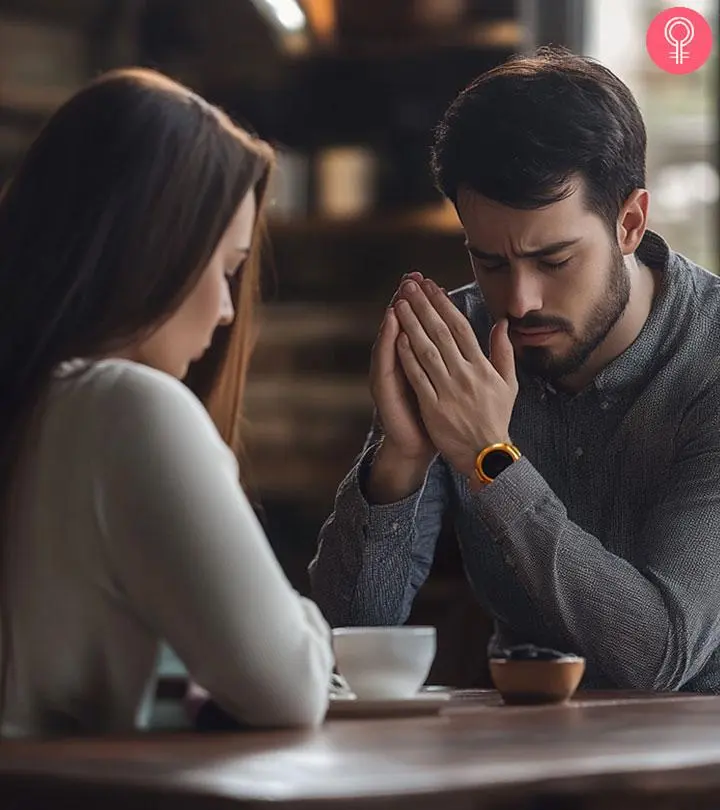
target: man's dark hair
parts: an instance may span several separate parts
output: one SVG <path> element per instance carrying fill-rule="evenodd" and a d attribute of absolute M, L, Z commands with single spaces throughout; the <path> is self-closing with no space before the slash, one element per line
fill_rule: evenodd
<path fill-rule="evenodd" d="M 464 186 L 488 198 L 514 208 L 535 209 L 568 197 L 573 176 L 581 176 L 585 182 L 586 204 L 614 227 L 621 206 L 633 190 L 645 187 L 646 132 L 642 117 L 631 92 L 611 71 L 591 59 L 556 48 L 542 48 L 529 56 L 517 56 L 476 78 L 451 104 L 435 131 L 431 163 L 437 188 L 455 203 L 459 189 Z"/>

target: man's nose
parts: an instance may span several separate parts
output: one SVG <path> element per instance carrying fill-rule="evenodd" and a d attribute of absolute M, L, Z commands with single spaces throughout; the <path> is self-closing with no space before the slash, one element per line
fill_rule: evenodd
<path fill-rule="evenodd" d="M 519 269 L 513 268 L 509 275 L 509 286 L 507 294 L 506 311 L 510 319 L 521 319 L 531 312 L 541 310 L 543 305 L 542 286 L 542 279 L 535 273 L 525 268 Z"/>

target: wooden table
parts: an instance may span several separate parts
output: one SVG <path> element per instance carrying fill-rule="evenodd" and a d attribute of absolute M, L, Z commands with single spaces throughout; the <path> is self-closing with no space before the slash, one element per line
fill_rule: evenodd
<path fill-rule="evenodd" d="M 316 731 L 270 732 L 203 735 L 189 733 L 42 742 L 16 741 L 0 743 L 0 809 L 7 810 L 68 807 L 107 810 L 151 807 L 200 810 L 231 807 L 317 810 L 380 808 L 463 810 L 487 808 L 616 808 L 717 807 L 720 794 L 720 697 L 587 694 L 561 707 L 503 707 L 492 692 L 454 700 L 439 716 L 396 719 L 332 720 Z"/>

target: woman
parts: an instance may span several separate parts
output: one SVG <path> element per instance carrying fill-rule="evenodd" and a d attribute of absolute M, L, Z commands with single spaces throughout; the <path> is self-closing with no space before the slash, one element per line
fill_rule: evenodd
<path fill-rule="evenodd" d="M 296 595 L 284 576 L 240 486 L 236 458 L 240 402 L 253 335 L 252 316 L 258 289 L 258 232 L 272 150 L 232 124 L 226 115 L 183 87 L 150 70 L 127 70 L 106 74 L 70 99 L 45 126 L 0 201 L 0 500 L 3 735 L 124 731 L 145 725 L 160 642 L 165 639 L 222 708 L 242 723 L 259 726 L 314 725 L 325 717 L 332 664 L 329 629 L 313 604 Z"/>

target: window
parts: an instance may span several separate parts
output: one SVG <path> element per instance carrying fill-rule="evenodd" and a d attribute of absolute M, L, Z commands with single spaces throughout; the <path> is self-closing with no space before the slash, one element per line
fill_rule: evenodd
<path fill-rule="evenodd" d="M 648 187 L 651 193 L 650 227 L 660 233 L 674 249 L 715 273 L 720 272 L 719 246 L 718 193 L 719 188 L 717 151 L 718 131 L 718 0 L 685 0 L 681 3 L 662 0 L 587 0 L 584 53 L 596 58 L 618 75 L 634 93 L 645 119 L 648 135 Z M 703 67 L 693 73 L 682 75 L 669 74 L 656 66 L 648 56 L 645 46 L 645 32 L 653 17 L 664 8 L 681 5 L 701 13 L 713 29 L 714 47 L 710 57 Z"/>

